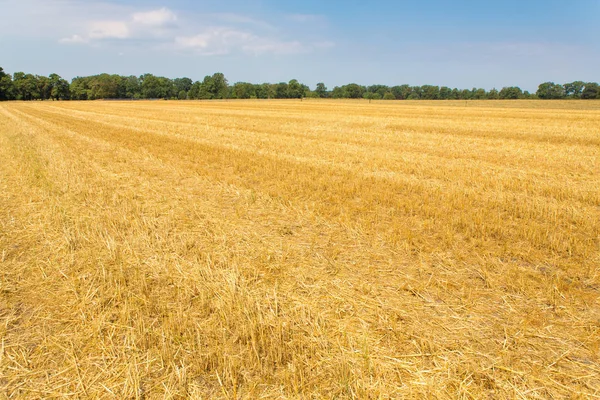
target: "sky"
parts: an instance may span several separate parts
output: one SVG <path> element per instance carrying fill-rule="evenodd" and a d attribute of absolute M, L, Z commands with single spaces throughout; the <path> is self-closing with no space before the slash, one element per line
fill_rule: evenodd
<path fill-rule="evenodd" d="M 23 71 L 43 75 L 57 73 L 67 79 L 106 72 L 127 75 L 155 74 L 172 78 L 185 76 L 198 80 L 215 72 L 223 72 L 231 83 L 245 81 L 256 83 L 298 80 L 314 88 L 317 82 L 324 82 L 329 88 L 353 82 L 365 85 L 378 84 L 442 85 L 461 88 L 482 87 L 488 89 L 515 85 L 533 92 L 541 82 L 600 81 L 600 0 L 269 0 L 4 0 L 0 0 L 0 65 L 7 72 Z"/>

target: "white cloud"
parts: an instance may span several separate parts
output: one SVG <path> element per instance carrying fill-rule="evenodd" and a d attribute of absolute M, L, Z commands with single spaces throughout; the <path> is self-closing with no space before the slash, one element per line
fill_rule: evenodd
<path fill-rule="evenodd" d="M 89 39 L 125 39 L 130 37 L 130 29 L 127 23 L 122 21 L 95 21 L 90 24 L 88 35 Z"/>
<path fill-rule="evenodd" d="M 165 7 L 155 10 L 144 12 L 138 12 L 133 14 L 132 18 L 133 22 L 146 25 L 160 27 L 169 25 L 175 23 L 177 20 L 177 15 L 173 12 Z"/>
<path fill-rule="evenodd" d="M 134 12 L 127 18 L 120 20 L 92 20 L 84 23 L 86 33 L 76 34 L 70 36 L 59 40 L 60 43 L 77 44 L 84 44 L 107 39 L 122 39 L 157 37 L 163 37 L 165 29 L 174 25 L 177 20 L 177 14 L 164 7 L 160 9 L 143 12 Z"/>
<path fill-rule="evenodd" d="M 332 42 L 321 42 L 313 44 L 304 44 L 300 41 L 296 40 L 287 41 L 267 36 L 260 36 L 251 32 L 222 27 L 210 28 L 199 34 L 191 36 L 180 36 L 175 38 L 176 47 L 180 49 L 193 50 L 198 54 L 207 55 L 217 55 L 228 54 L 235 51 L 240 51 L 248 54 L 257 55 L 268 54 L 287 55 L 308 53 L 316 49 L 321 49 L 330 47 L 334 45 Z"/>
<path fill-rule="evenodd" d="M 207 55 L 228 54 L 232 49 L 243 46 L 246 43 L 256 40 L 255 36 L 248 32 L 222 27 L 210 28 L 199 34 L 191 36 L 180 36 L 175 38 L 175 43 L 178 48 L 183 49 L 192 49 L 201 54 Z"/>
<path fill-rule="evenodd" d="M 152 46 L 155 50 L 166 51 L 170 49 L 192 51 L 196 54 L 205 55 L 220 55 L 234 53 L 243 53 L 256 56 L 266 54 L 287 55 L 308 53 L 333 47 L 334 43 L 326 41 L 316 41 L 308 42 L 296 37 L 285 38 L 293 32 L 288 26 L 275 26 L 250 16 L 232 13 L 214 13 L 210 14 L 178 15 L 167 7 L 158 8 L 153 10 L 139 10 L 129 7 L 107 9 L 97 14 L 90 14 L 98 17 L 86 20 L 86 13 L 71 19 L 78 21 L 65 27 L 68 33 L 62 33 L 63 37 L 58 43 L 65 44 L 98 45 L 108 40 L 115 46 L 115 41 L 136 40 L 144 46 Z M 321 20 L 322 16 L 305 14 L 284 16 L 283 21 L 309 22 Z M 307 36 L 302 32 L 295 32 L 301 36 Z"/>

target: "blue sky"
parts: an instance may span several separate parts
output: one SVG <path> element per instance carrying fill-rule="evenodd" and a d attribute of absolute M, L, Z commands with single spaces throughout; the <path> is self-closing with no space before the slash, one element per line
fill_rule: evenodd
<path fill-rule="evenodd" d="M 424 0 L 420 1 L 348 0 L 231 0 L 149 0 L 105 1 L 89 0 L 0 0 L 2 19 L 0 26 L 0 65 L 8 72 L 23 71 L 46 75 L 55 72 L 67 78 L 104 72 L 132 75 L 151 73 L 170 77 L 187 76 L 195 80 L 218 71 L 223 72 L 230 81 L 275 82 L 296 78 L 312 87 L 322 80 L 328 87 L 353 82 L 364 84 L 433 84 L 464 88 L 518 85 L 532 91 L 543 81 L 569 82 L 575 80 L 600 81 L 600 0 L 480 0 Z"/>

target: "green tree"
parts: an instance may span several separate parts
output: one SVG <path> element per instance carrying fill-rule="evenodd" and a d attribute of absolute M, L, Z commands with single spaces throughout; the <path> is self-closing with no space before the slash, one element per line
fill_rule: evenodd
<path fill-rule="evenodd" d="M 292 79 L 288 84 L 288 97 L 297 99 L 302 98 L 305 96 L 305 87 L 295 79 Z"/>
<path fill-rule="evenodd" d="M 228 82 L 223 73 L 214 73 L 211 79 L 212 85 L 209 91 L 214 99 L 223 99 L 227 98 L 228 88 Z"/>
<path fill-rule="evenodd" d="M 318 97 L 323 98 L 327 97 L 327 88 L 324 83 L 320 82 L 321 83 L 317 83 L 315 91 Z"/>
<path fill-rule="evenodd" d="M 385 94 L 386 93 L 390 91 L 389 87 L 385 85 L 377 84 L 379 85 L 372 85 L 367 88 L 367 92 L 379 95 L 374 97 L 377 98 L 375 97 L 383 98 Z"/>
<path fill-rule="evenodd" d="M 586 85 L 582 93 L 581 98 L 584 99 L 600 99 L 600 87 L 597 83 L 592 82 L 584 84 Z"/>
<path fill-rule="evenodd" d="M 383 100 L 395 100 L 396 98 L 393 93 L 389 92 L 386 92 L 383 97 Z"/>
<path fill-rule="evenodd" d="M 581 96 L 586 84 L 584 82 L 580 81 L 574 81 L 576 82 L 567 83 L 563 85 L 565 96 L 569 98 L 573 98 L 577 99 L 581 98 Z"/>
<path fill-rule="evenodd" d="M 468 89 L 464 89 L 460 91 L 459 99 L 462 100 L 469 100 L 473 99 L 473 91 Z"/>
<path fill-rule="evenodd" d="M 50 97 L 55 100 L 66 100 L 70 98 L 70 94 L 69 83 L 64 79 L 57 74 L 51 74 L 49 77 L 51 90 L 50 91 Z"/>
<path fill-rule="evenodd" d="M 472 91 L 472 98 L 478 100 L 486 99 L 487 98 L 487 94 L 485 90 L 485 89 L 480 88 L 476 89 L 474 88 Z"/>
<path fill-rule="evenodd" d="M 406 84 L 398 86 L 393 86 L 391 89 L 391 93 L 394 95 L 397 100 L 404 100 L 408 98 L 411 92 L 410 86 Z"/>
<path fill-rule="evenodd" d="M 232 97 L 238 99 L 245 99 L 256 98 L 256 90 L 254 85 L 250 83 L 244 82 L 238 82 L 233 85 L 232 91 Z"/>
<path fill-rule="evenodd" d="M 257 98 L 260 99 L 270 99 L 274 97 L 275 97 L 275 92 L 272 85 L 268 83 L 262 83 L 264 84 L 255 85 L 255 93 Z"/>
<path fill-rule="evenodd" d="M 37 96 L 36 100 L 47 100 L 51 98 L 51 92 L 52 88 L 51 83 L 49 78 L 44 76 L 36 76 L 37 92 L 38 96 Z"/>
<path fill-rule="evenodd" d="M 517 99 L 521 98 L 523 94 L 522 90 L 518 87 L 504 87 L 499 93 L 499 98 L 502 99 Z"/>
<path fill-rule="evenodd" d="M 500 98 L 498 90 L 495 88 L 492 88 L 488 94 L 487 98 L 491 100 L 496 100 Z"/>
<path fill-rule="evenodd" d="M 418 100 L 422 98 L 422 87 L 420 86 L 412 86 L 410 89 L 410 93 L 408 97 L 406 98 L 409 100 Z"/>
<path fill-rule="evenodd" d="M 76 77 L 71 81 L 70 88 L 71 99 L 76 100 L 88 100 L 89 96 L 89 87 L 87 78 L 81 77 Z"/>
<path fill-rule="evenodd" d="M 168 99 L 174 97 L 176 95 L 173 83 L 170 79 L 163 77 L 157 77 L 151 74 L 145 74 L 140 77 L 141 85 L 141 89 L 142 97 L 148 99 Z"/>
<path fill-rule="evenodd" d="M 439 86 L 425 85 L 421 87 L 422 96 L 421 94 L 421 99 L 432 100 L 436 100 L 440 98 L 440 90 Z"/>
<path fill-rule="evenodd" d="M 539 85 L 537 92 L 537 96 L 541 99 L 560 99 L 565 97 L 565 90 L 563 86 L 552 82 L 546 82 Z"/>
<path fill-rule="evenodd" d="M 142 90 L 141 83 L 140 79 L 136 76 L 131 75 L 133 76 L 123 77 L 122 82 L 123 89 L 124 93 L 124 97 L 130 99 L 140 99 L 142 96 Z"/>
<path fill-rule="evenodd" d="M 332 91 L 331 95 L 333 99 L 338 99 L 347 97 L 347 95 L 342 87 L 336 86 Z"/>
<path fill-rule="evenodd" d="M 10 74 L 5 73 L 2 67 L 0 67 L 0 101 L 9 100 L 13 100 L 13 83 L 12 78 Z"/>
<path fill-rule="evenodd" d="M 443 100 L 448 100 L 452 98 L 452 89 L 448 87 L 444 86 L 442 86 L 439 91 L 439 98 Z"/>
<path fill-rule="evenodd" d="M 284 82 L 280 82 L 280 83 L 274 85 L 273 90 L 274 88 L 274 97 L 278 99 L 282 99 L 289 98 L 289 95 L 288 84 Z"/>
<path fill-rule="evenodd" d="M 123 97 L 120 96 L 121 78 L 119 75 L 110 75 L 106 73 L 90 77 L 89 76 L 87 84 L 89 88 L 88 93 L 88 99 L 94 100 L 95 99 L 113 99 Z"/>
<path fill-rule="evenodd" d="M 183 78 L 177 78 L 173 80 L 174 91 L 179 94 L 182 91 L 186 92 L 186 96 L 187 98 L 187 94 L 191 89 L 193 83 L 192 79 L 185 77 Z"/>
<path fill-rule="evenodd" d="M 344 87 L 344 91 L 346 95 L 345 97 L 351 98 L 352 99 L 359 99 L 363 97 L 364 89 L 363 87 L 355 83 L 350 83 L 352 84 L 349 84 Z"/>
<path fill-rule="evenodd" d="M 37 77 L 31 74 L 26 74 L 23 72 L 15 72 L 13 79 L 13 84 L 15 95 L 16 100 L 32 100 L 39 99 L 40 97 L 38 86 Z"/>

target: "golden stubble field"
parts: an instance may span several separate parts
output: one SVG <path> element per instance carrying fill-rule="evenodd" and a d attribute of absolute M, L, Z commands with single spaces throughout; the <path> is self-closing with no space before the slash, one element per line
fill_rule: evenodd
<path fill-rule="evenodd" d="M 301 101 L 160 102 L 64 102 L 0 103 L 0 394 L 10 398 L 575 398 L 600 397 L 600 102 L 403 102 Z"/>

